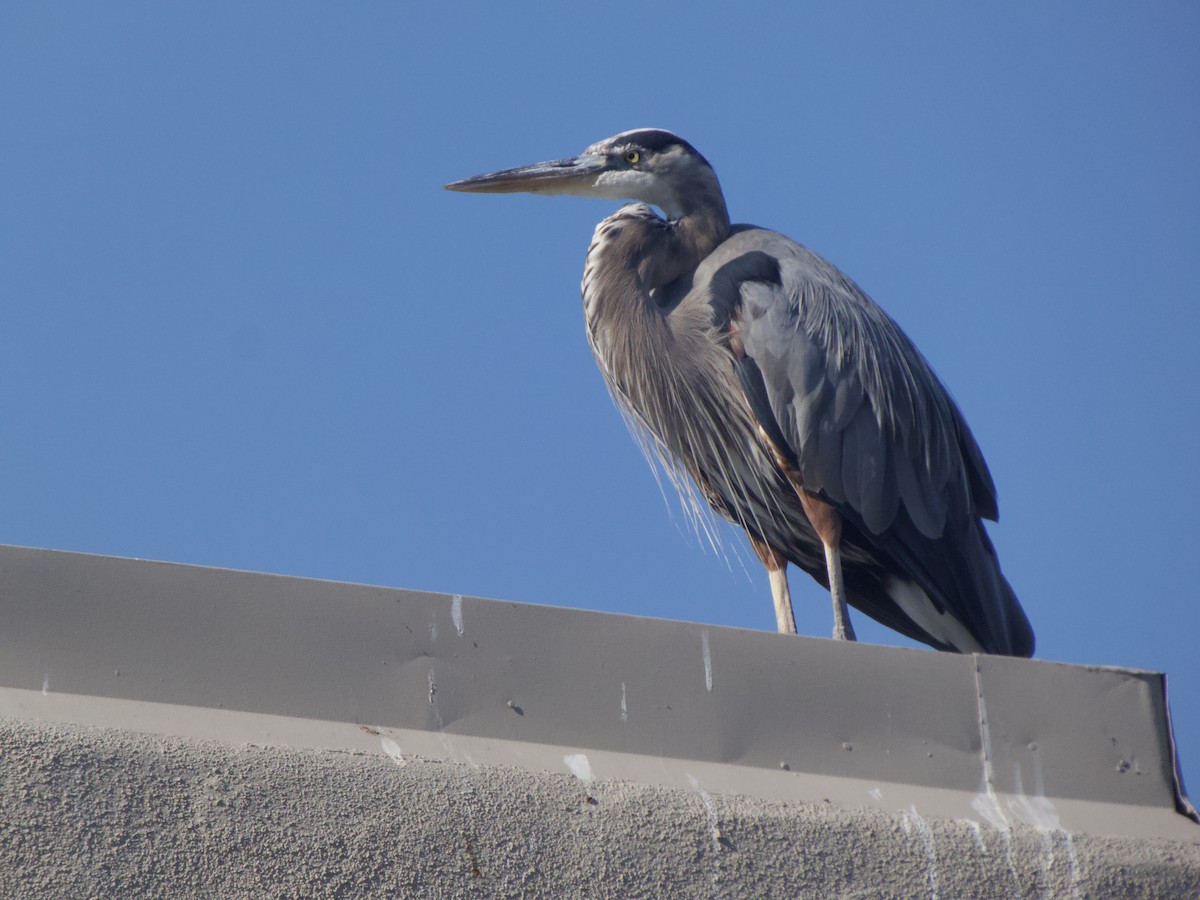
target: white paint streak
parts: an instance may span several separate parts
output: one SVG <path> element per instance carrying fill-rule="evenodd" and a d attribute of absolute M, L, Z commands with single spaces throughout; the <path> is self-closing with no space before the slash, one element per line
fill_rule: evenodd
<path fill-rule="evenodd" d="M 627 721 L 628 717 L 626 698 L 626 686 L 625 682 L 621 682 L 621 689 L 620 716 L 621 721 Z"/>
<path fill-rule="evenodd" d="M 456 594 L 452 596 L 451 609 L 451 617 L 456 629 L 458 635 L 462 636 L 464 632 L 463 613 L 462 608 L 463 598 L 461 594 Z"/>
<path fill-rule="evenodd" d="M 406 766 L 407 762 L 403 757 L 401 750 L 397 743 L 389 737 L 383 737 L 380 742 L 383 752 L 396 762 L 401 767 Z"/>
<path fill-rule="evenodd" d="M 880 788 L 876 787 L 868 790 L 868 795 L 872 798 L 877 801 L 882 801 L 882 792 Z"/>
<path fill-rule="evenodd" d="M 910 818 L 922 841 L 926 857 L 930 896 L 931 900 L 937 900 L 939 887 L 939 876 L 935 842 L 933 833 L 927 822 L 917 811 L 914 804 L 906 815 L 905 822 Z"/>
<path fill-rule="evenodd" d="M 584 753 L 564 755 L 563 760 L 569 770 L 578 778 L 586 782 L 590 782 L 594 776 L 588 758 Z"/>
<path fill-rule="evenodd" d="M 49 694 L 49 679 L 48 672 L 44 674 L 42 686 L 42 691 L 41 691 L 44 696 Z"/>
<path fill-rule="evenodd" d="M 428 692 L 428 703 L 432 708 L 435 704 L 435 698 L 437 690 L 435 680 L 434 670 L 432 668 L 427 672 Z"/>
<path fill-rule="evenodd" d="M 436 624 L 431 624 L 429 627 L 430 636 L 432 641 L 437 641 L 438 631 Z"/>
<path fill-rule="evenodd" d="M 705 677 L 706 691 L 711 692 L 713 688 L 712 665 L 710 647 L 709 634 L 706 629 L 701 632 L 701 638 Z"/>

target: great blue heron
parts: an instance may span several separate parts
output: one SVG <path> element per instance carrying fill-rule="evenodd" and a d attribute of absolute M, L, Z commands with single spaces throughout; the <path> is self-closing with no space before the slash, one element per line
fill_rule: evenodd
<path fill-rule="evenodd" d="M 645 129 L 624 132 L 589 146 L 581 155 L 472 177 L 445 186 L 462 192 L 560 194 L 642 201 L 624 206 L 597 226 L 585 263 L 582 290 L 588 340 L 615 400 L 687 496 L 689 479 L 715 511 L 743 528 L 769 575 L 779 631 L 796 632 L 785 568 L 791 561 L 831 590 L 837 638 L 854 639 L 846 602 L 899 632 L 939 649 L 1030 656 L 1035 646 L 1031 626 L 1005 578 L 981 519 L 997 519 L 996 491 L 984 459 L 959 409 L 914 345 L 889 316 L 831 263 L 775 231 L 731 223 L 717 176 L 707 160 L 686 141 L 665 130 Z"/>

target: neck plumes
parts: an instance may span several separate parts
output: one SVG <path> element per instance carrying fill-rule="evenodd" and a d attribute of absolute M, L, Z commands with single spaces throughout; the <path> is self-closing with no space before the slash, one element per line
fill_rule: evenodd
<path fill-rule="evenodd" d="M 724 240 L 730 229 L 724 202 L 666 221 L 644 204 L 627 204 L 597 226 L 586 260 L 582 290 L 589 341 L 610 385 L 626 393 L 632 389 L 631 372 L 655 368 L 650 361 L 679 348 L 674 345 L 678 337 L 669 317 L 654 301 L 651 293 L 690 272 Z"/>
<path fill-rule="evenodd" d="M 707 411 L 714 408 L 716 386 L 734 372 L 711 334 L 714 327 L 707 304 L 681 303 L 668 311 L 656 304 L 651 292 L 690 272 L 729 235 L 728 218 L 723 204 L 667 222 L 642 203 L 627 205 L 599 224 L 587 256 L 582 288 L 589 343 L 616 403 L 647 440 L 642 445 L 661 459 L 677 486 L 686 491 L 682 471 L 697 479 L 705 467 L 695 455 L 704 433 L 718 426 L 707 421 Z"/>

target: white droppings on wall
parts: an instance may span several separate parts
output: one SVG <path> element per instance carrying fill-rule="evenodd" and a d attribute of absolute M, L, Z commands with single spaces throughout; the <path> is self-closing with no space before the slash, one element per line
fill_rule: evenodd
<path fill-rule="evenodd" d="M 995 787 L 995 776 L 992 764 L 992 751 L 988 718 L 982 687 L 982 679 L 977 659 L 974 676 L 975 676 L 982 759 L 981 784 L 979 791 L 972 801 L 972 808 L 989 824 L 999 829 L 1007 829 L 1009 824 L 1008 819 L 1001 805 Z"/>
<path fill-rule="evenodd" d="M 701 633 L 701 639 L 706 687 L 707 691 L 711 692 L 713 688 L 712 663 L 711 657 L 709 635 L 708 631 L 705 628 Z"/>
<path fill-rule="evenodd" d="M 1022 885 L 1022 881 L 1018 872 L 1014 856 L 1011 830 L 1006 826 L 999 831 L 1000 836 L 1005 848 L 1006 863 L 1014 885 L 1015 895 L 1019 897 L 1023 895 Z"/>
<path fill-rule="evenodd" d="M 1009 811 L 1020 820 L 1035 827 L 1055 831 L 1061 830 L 1061 822 L 1056 808 L 1051 800 L 1045 796 L 1044 779 L 1039 755 L 1033 755 L 1034 781 L 1033 792 L 1027 792 L 1024 786 L 1021 767 L 1019 763 L 1014 764 L 1013 781 L 1014 781 L 1013 796 L 1009 797 L 1007 803 Z"/>
<path fill-rule="evenodd" d="M 451 617 L 457 632 L 460 636 L 464 635 L 463 608 L 462 610 L 463 598 L 461 594 L 456 594 L 452 596 L 451 609 Z"/>
<path fill-rule="evenodd" d="M 1070 881 L 1070 896 L 1076 900 L 1082 896 L 1080 889 L 1080 878 L 1073 840 L 1071 833 L 1061 828 L 1060 833 L 1065 845 Z"/>
<path fill-rule="evenodd" d="M 588 758 L 584 753 L 564 755 L 563 760 L 570 772 L 578 778 L 586 782 L 590 782 L 594 777 Z"/>
<path fill-rule="evenodd" d="M 382 737 L 380 742 L 382 751 L 402 767 L 408 764 L 403 757 L 400 747 L 395 741 L 387 737 Z"/>
<path fill-rule="evenodd" d="M 1009 827 L 1008 822 L 994 789 L 984 779 L 979 791 L 971 801 L 972 808 L 992 827 L 1003 830 Z"/>
<path fill-rule="evenodd" d="M 438 691 L 434 669 L 430 668 L 427 673 L 428 693 L 428 702 L 436 721 L 438 738 L 448 756 L 455 759 L 463 759 L 465 755 L 458 753 L 450 737 L 445 730 L 446 725 L 437 699 Z M 467 760 L 473 764 L 473 760 Z"/>
<path fill-rule="evenodd" d="M 904 822 L 906 834 L 909 833 L 908 824 L 910 820 L 921 839 L 926 859 L 928 883 L 931 900 L 937 900 L 939 888 L 939 875 L 935 841 L 933 833 L 928 823 L 917 811 L 914 804 L 905 815 Z"/>
<path fill-rule="evenodd" d="M 686 774 L 690 786 L 699 794 L 705 810 L 709 835 L 713 848 L 713 864 L 712 881 L 715 886 L 721 878 L 721 868 L 722 834 L 720 827 L 716 805 L 711 796 L 700 785 L 697 779 L 690 774 Z"/>
<path fill-rule="evenodd" d="M 690 785 L 699 795 L 705 808 L 710 834 L 714 844 L 714 851 L 720 854 L 721 848 L 720 840 L 721 836 L 716 806 L 711 796 L 700 785 L 697 779 L 689 773 L 687 778 Z"/>
<path fill-rule="evenodd" d="M 956 820 L 966 825 L 972 829 L 975 842 L 977 848 L 980 852 L 987 853 L 987 848 L 983 838 L 981 823 L 975 820 L 968 818 L 961 818 Z"/>
<path fill-rule="evenodd" d="M 1045 829 L 1040 829 L 1040 835 L 1042 847 L 1039 862 L 1041 867 L 1043 884 L 1050 884 L 1052 879 L 1055 860 L 1055 832 Z"/>
<path fill-rule="evenodd" d="M 628 717 L 626 698 L 626 686 L 625 682 L 621 682 L 620 721 L 627 721 Z"/>

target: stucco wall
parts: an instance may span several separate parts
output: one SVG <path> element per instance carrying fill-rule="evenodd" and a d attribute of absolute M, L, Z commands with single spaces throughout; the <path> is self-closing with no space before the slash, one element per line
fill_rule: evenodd
<path fill-rule="evenodd" d="M 343 752 L 258 747 L 8 719 L 0 727 L 4 794 L 0 809 L 0 895 L 7 897 L 133 896 L 310 897 L 416 896 L 705 897 L 1199 897 L 1200 850 L 1177 842 L 1055 832 L 1017 825 L 1003 831 L 969 823 L 822 804 L 789 803 L 497 767 Z"/>

